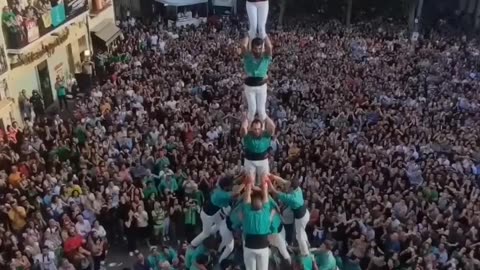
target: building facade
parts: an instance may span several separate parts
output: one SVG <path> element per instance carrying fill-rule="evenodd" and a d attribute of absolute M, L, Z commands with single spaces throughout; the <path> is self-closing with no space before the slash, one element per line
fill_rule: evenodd
<path fill-rule="evenodd" d="M 57 99 L 55 84 L 58 77 L 67 81 L 74 77 L 76 73 L 80 73 L 85 52 L 92 52 L 90 32 L 91 28 L 90 24 L 107 18 L 114 22 L 113 5 L 111 0 L 59 0 L 55 1 L 43 0 L 0 0 L 2 7 L 2 31 L 0 31 L 0 128 L 4 128 L 15 120 L 21 125 L 24 117 L 21 112 L 21 94 L 24 89 L 27 97 L 31 97 L 33 90 L 38 91 L 42 97 L 45 108 L 51 106 Z"/>

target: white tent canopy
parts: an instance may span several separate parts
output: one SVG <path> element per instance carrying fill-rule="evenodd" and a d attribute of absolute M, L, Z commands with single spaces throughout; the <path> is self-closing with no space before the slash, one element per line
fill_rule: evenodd
<path fill-rule="evenodd" d="M 208 0 L 156 0 L 156 1 L 165 5 L 174 6 L 178 7 L 191 5 L 202 4 L 207 4 L 208 2 Z"/>

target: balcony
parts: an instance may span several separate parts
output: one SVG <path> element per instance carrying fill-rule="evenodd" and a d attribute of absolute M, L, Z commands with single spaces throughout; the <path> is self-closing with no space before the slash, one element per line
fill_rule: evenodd
<path fill-rule="evenodd" d="M 47 1 L 39 0 L 32 4 L 28 4 L 22 7 L 15 1 L 8 1 L 8 5 L 3 8 L 2 21 L 2 28 L 5 40 L 7 52 L 10 54 L 21 54 L 29 47 L 39 40 L 46 36 L 50 33 L 55 32 L 66 27 L 67 23 L 88 11 L 88 0 L 55 0 Z"/>

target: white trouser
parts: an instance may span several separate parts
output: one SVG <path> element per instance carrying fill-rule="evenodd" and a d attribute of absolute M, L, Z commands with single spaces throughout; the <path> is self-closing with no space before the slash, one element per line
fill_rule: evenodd
<path fill-rule="evenodd" d="M 244 85 L 244 92 L 248 106 L 247 117 L 250 122 L 254 120 L 256 112 L 258 113 L 259 119 L 264 122 L 267 116 L 266 112 L 267 90 L 267 83 L 260 86 L 252 86 Z"/>
<path fill-rule="evenodd" d="M 202 211 L 200 217 L 201 217 L 202 225 L 202 232 L 198 235 L 192 240 L 191 245 L 196 246 L 194 247 L 198 246 L 207 238 L 213 233 L 215 232 L 216 225 L 220 224 L 221 218 L 220 211 L 219 211 L 215 214 L 212 216 L 207 215 L 202 209 Z"/>
<path fill-rule="evenodd" d="M 244 169 L 246 174 L 254 178 L 261 179 L 264 175 L 268 175 L 270 173 L 269 166 L 269 161 L 268 159 L 260 160 L 252 160 L 244 159 Z"/>
<path fill-rule="evenodd" d="M 309 244 L 307 235 L 305 229 L 310 219 L 310 214 L 308 210 L 307 210 L 305 214 L 302 218 L 298 219 L 295 219 L 295 227 L 296 239 L 298 243 L 301 254 L 304 255 L 309 254 Z"/>
<path fill-rule="evenodd" d="M 282 227 L 282 229 L 279 233 L 275 234 L 271 234 L 269 237 L 269 241 L 271 245 L 277 248 L 284 259 L 288 261 L 290 264 L 291 260 L 291 257 L 287 249 L 287 244 L 285 238 L 285 231 Z"/>
<path fill-rule="evenodd" d="M 257 249 L 251 249 L 244 246 L 244 255 L 243 253 L 244 259 L 245 269 L 248 270 L 268 270 L 270 254 L 270 251 L 268 247 L 267 248 Z"/>
<path fill-rule="evenodd" d="M 219 232 L 222 240 L 219 247 L 219 251 L 220 251 L 224 248 L 223 252 L 219 258 L 219 262 L 221 262 L 225 259 L 233 252 L 234 248 L 234 238 L 232 232 L 229 230 L 227 226 L 226 219 L 224 219 L 220 224 L 219 228 Z"/>
<path fill-rule="evenodd" d="M 246 1 L 246 7 L 247 13 L 249 20 L 249 29 L 248 33 L 250 39 L 254 39 L 257 35 L 257 29 L 260 38 L 264 39 L 266 36 L 266 25 L 269 9 L 269 1 L 251 2 Z"/>

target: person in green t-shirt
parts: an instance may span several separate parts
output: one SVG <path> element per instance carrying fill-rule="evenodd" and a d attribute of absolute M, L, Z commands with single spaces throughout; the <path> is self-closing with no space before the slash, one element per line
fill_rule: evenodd
<path fill-rule="evenodd" d="M 68 110 L 67 98 L 66 97 L 67 91 L 67 87 L 66 87 L 64 82 L 63 79 L 57 76 L 55 86 L 55 88 L 57 92 L 57 96 L 60 110 L 66 109 Z"/>
<path fill-rule="evenodd" d="M 271 119 L 267 118 L 265 122 L 265 131 L 262 127 L 262 122 L 258 120 L 254 120 L 251 124 L 249 129 L 248 119 L 246 118 L 243 122 L 240 134 L 243 139 L 244 152 L 245 156 L 244 161 L 244 169 L 249 179 L 258 182 L 258 180 L 268 175 L 270 171 L 269 166 L 269 161 L 268 159 L 271 146 L 272 137 L 275 131 L 275 125 Z"/>
<path fill-rule="evenodd" d="M 175 250 L 172 248 L 165 246 L 163 246 L 160 250 L 157 246 L 153 246 L 151 247 L 150 248 L 151 254 L 149 255 L 147 259 L 148 263 L 150 269 L 157 270 L 161 270 L 160 265 L 166 262 L 170 264 L 174 264 L 178 263 L 178 256 Z"/>
<path fill-rule="evenodd" d="M 302 255 L 301 254 L 297 256 L 297 259 L 298 269 L 305 270 L 317 270 L 319 269 L 316 263 L 312 254 Z"/>
<path fill-rule="evenodd" d="M 261 189 L 261 194 L 252 193 L 252 184 L 246 184 L 243 200 L 242 211 L 243 218 L 242 222 L 244 238 L 244 249 L 243 253 L 245 266 L 246 270 L 254 270 L 259 269 L 263 270 L 268 269 L 270 253 L 268 237 L 271 231 L 272 215 L 272 207 L 269 199 L 267 183 L 263 183 Z"/>
<path fill-rule="evenodd" d="M 312 249 L 311 251 L 315 256 L 315 260 L 319 268 L 323 270 L 333 270 L 337 269 L 337 261 L 333 253 L 332 254 L 333 243 L 328 240 L 323 243 L 319 249 Z"/>
<path fill-rule="evenodd" d="M 197 257 L 195 263 L 191 265 L 191 267 L 187 270 L 208 270 L 209 268 L 208 263 L 209 265 L 210 260 L 209 256 L 202 254 L 201 255 Z"/>
<path fill-rule="evenodd" d="M 88 138 L 87 137 L 87 133 L 85 127 L 81 124 L 79 123 L 75 129 L 74 132 L 75 137 L 78 142 L 78 145 L 82 147 L 84 146 Z"/>
<path fill-rule="evenodd" d="M 161 179 L 158 189 L 160 193 L 170 193 L 168 192 L 176 193 L 179 188 L 179 187 L 176 180 L 170 172 L 167 172 L 166 174 L 161 177 Z"/>
<path fill-rule="evenodd" d="M 244 92 L 248 106 L 248 120 L 253 122 L 256 112 L 262 122 L 267 118 L 266 110 L 268 70 L 272 60 L 272 45 L 268 36 L 263 40 L 260 38 L 255 38 L 251 40 L 250 49 L 249 48 L 250 39 L 247 37 L 242 41 L 240 53 L 243 58 L 245 71 L 247 76 L 244 87 Z M 264 46 L 266 50 L 262 50 Z"/>
<path fill-rule="evenodd" d="M 214 238 L 210 237 L 206 239 L 201 243 L 201 244 L 196 247 L 190 246 L 188 248 L 185 255 L 185 268 L 189 270 L 194 269 L 192 270 L 198 269 L 197 266 L 197 261 L 200 257 L 205 256 L 209 257 L 210 252 L 211 252 L 215 242 Z"/>
<path fill-rule="evenodd" d="M 221 221 L 221 213 L 222 208 L 228 208 L 234 199 L 242 190 L 232 191 L 234 181 L 233 177 L 228 176 L 221 178 L 218 182 L 218 186 L 214 190 L 210 198 L 203 206 L 200 216 L 202 223 L 202 232 L 198 235 L 191 241 L 191 245 L 195 247 L 202 243 L 205 239 L 209 237 L 215 230 L 213 229 L 214 225 L 219 225 Z"/>
<path fill-rule="evenodd" d="M 283 204 L 292 209 L 293 214 L 295 219 L 295 231 L 297 241 L 302 254 L 308 254 L 309 241 L 306 233 L 305 229 L 307 225 L 310 220 L 310 214 L 305 203 L 303 196 L 303 192 L 300 186 L 299 178 L 294 178 L 290 183 L 289 192 L 278 192 L 272 183 L 268 180 L 270 193 L 276 198 Z M 269 177 L 275 181 L 286 183 L 288 182 L 280 177 L 270 174 Z"/>
<path fill-rule="evenodd" d="M 146 185 L 143 190 L 144 198 L 151 198 L 152 195 L 154 199 L 158 197 L 158 191 L 156 187 L 155 186 L 153 181 L 148 181 L 146 184 Z"/>
<path fill-rule="evenodd" d="M 188 199 L 185 204 L 184 211 L 184 220 L 185 228 L 187 239 L 187 241 L 191 241 L 194 237 L 197 230 L 198 224 L 198 213 L 200 212 L 200 208 L 198 204 L 195 200 L 191 199 Z"/>

